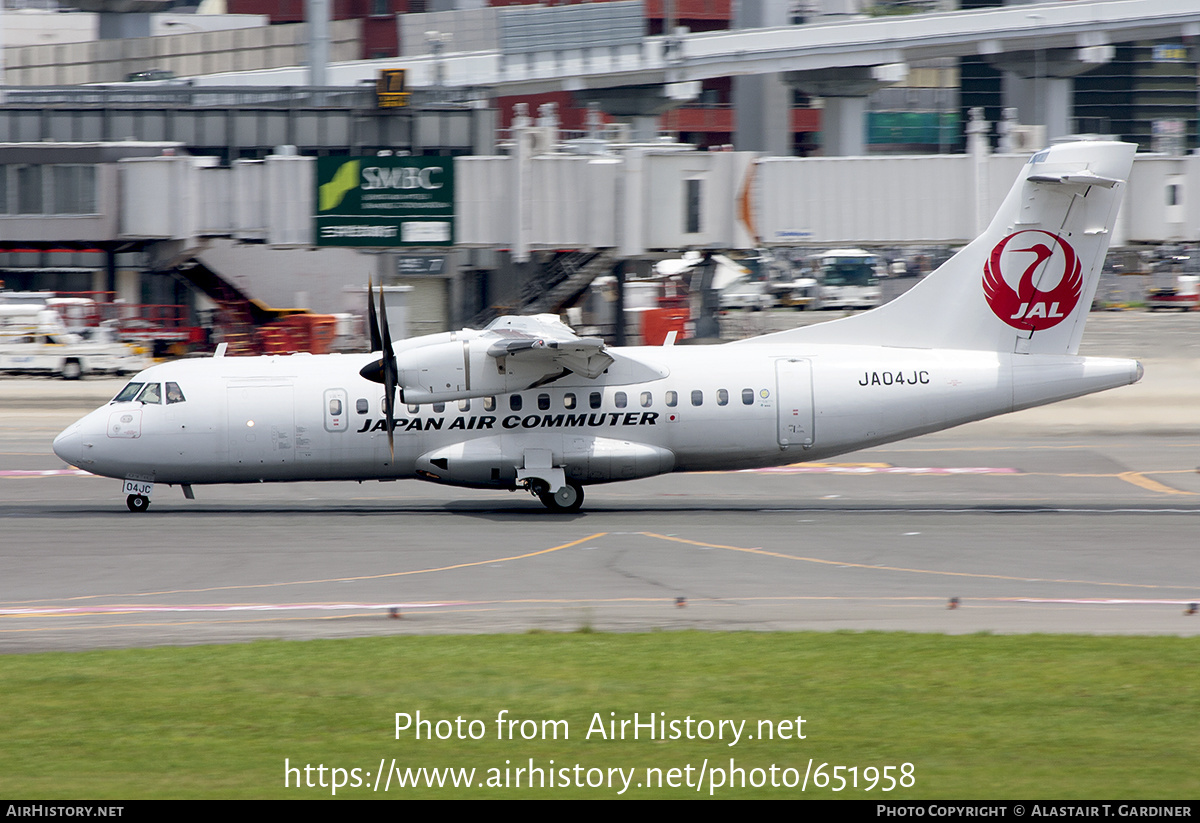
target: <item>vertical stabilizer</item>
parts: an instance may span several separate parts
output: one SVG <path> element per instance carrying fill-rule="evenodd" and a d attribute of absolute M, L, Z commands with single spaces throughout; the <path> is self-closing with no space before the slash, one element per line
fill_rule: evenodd
<path fill-rule="evenodd" d="M 1114 142 L 1077 142 L 1051 147 L 1032 156 L 985 232 L 911 290 L 885 306 L 856 316 L 743 342 L 831 343 L 1049 354 L 1076 354 L 1131 168 L 1136 146 Z"/>

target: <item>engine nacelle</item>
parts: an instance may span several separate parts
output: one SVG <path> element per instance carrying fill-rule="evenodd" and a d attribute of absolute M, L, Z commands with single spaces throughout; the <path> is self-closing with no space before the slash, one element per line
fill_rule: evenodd
<path fill-rule="evenodd" d="M 397 351 L 398 384 L 402 389 L 405 402 L 415 404 L 442 402 L 522 391 L 563 372 L 564 368 L 553 361 L 489 355 L 488 350 L 495 338 L 482 338 L 470 331 L 452 333 L 446 340 Z"/>

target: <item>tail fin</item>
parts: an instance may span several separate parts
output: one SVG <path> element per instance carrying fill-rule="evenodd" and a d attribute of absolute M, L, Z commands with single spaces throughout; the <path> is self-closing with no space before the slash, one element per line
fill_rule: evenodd
<path fill-rule="evenodd" d="M 1050 354 L 1077 354 L 1136 148 L 1133 144 L 1110 142 L 1079 142 L 1055 146 L 1031 156 L 987 230 L 915 287 L 888 304 L 864 314 L 759 338 L 754 342 L 832 343 Z"/>

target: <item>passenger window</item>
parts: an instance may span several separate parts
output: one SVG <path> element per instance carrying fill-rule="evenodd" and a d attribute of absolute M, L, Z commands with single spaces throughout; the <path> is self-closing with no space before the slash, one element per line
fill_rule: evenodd
<path fill-rule="evenodd" d="M 746 405 L 752 405 L 754 402 L 754 394 L 753 390 L 749 388 L 742 389 L 742 402 Z"/>
<path fill-rule="evenodd" d="M 540 393 L 537 398 L 538 410 L 548 410 L 550 407 L 550 396 L 545 393 Z"/>
<path fill-rule="evenodd" d="M 367 414 L 369 410 L 369 404 L 367 398 L 360 398 L 356 400 L 356 410 L 358 414 Z"/>
<path fill-rule="evenodd" d="M 723 389 L 719 389 L 717 392 L 717 402 L 719 406 L 723 406 L 728 405 L 729 399 L 729 394 L 727 390 Z"/>
<path fill-rule="evenodd" d="M 523 403 L 521 395 L 510 395 L 509 405 L 511 411 L 521 411 Z"/>
<path fill-rule="evenodd" d="M 142 390 L 137 399 L 142 402 L 148 404 L 161 404 L 161 391 L 160 384 L 156 383 L 148 383 Z"/>
<path fill-rule="evenodd" d="M 126 385 L 113 400 L 112 402 L 125 402 L 132 401 L 137 395 L 144 384 L 137 382 L 131 382 Z"/>
<path fill-rule="evenodd" d="M 407 409 L 410 414 L 418 414 L 420 410 L 420 404 L 407 404 Z M 385 406 L 385 402 L 380 404 Z"/>
<path fill-rule="evenodd" d="M 167 403 L 169 404 L 185 402 L 185 398 L 178 384 L 174 382 L 167 382 L 166 387 Z"/>
<path fill-rule="evenodd" d="M 569 409 L 574 409 L 576 406 L 576 397 L 574 393 L 567 393 L 564 395 L 563 402 L 564 408 Z"/>
<path fill-rule="evenodd" d="M 691 402 L 693 406 L 701 406 L 703 403 L 703 394 L 702 390 L 693 390 L 691 393 Z"/>
<path fill-rule="evenodd" d="M 458 409 L 463 412 L 470 411 L 471 405 L 471 401 L 469 398 L 458 401 Z"/>
<path fill-rule="evenodd" d="M 342 401 L 338 398 L 331 398 L 329 402 L 329 414 L 332 416 L 338 416 L 342 414 Z"/>
<path fill-rule="evenodd" d="M 589 395 L 589 404 L 591 409 L 597 409 L 601 407 L 602 403 L 602 397 L 600 392 L 591 392 Z"/>
<path fill-rule="evenodd" d="M 677 392 L 672 390 L 665 393 L 665 402 L 668 407 L 676 407 L 678 402 L 678 396 Z"/>
<path fill-rule="evenodd" d="M 496 407 L 496 398 L 493 396 L 488 396 L 483 399 L 484 410 L 490 412 L 495 411 Z"/>
<path fill-rule="evenodd" d="M 652 393 L 648 391 L 641 393 L 640 401 L 642 407 L 649 408 L 652 404 Z"/>
<path fill-rule="evenodd" d="M 432 406 L 434 412 L 440 414 L 445 412 L 446 405 L 443 401 L 438 403 L 434 403 Z"/>
<path fill-rule="evenodd" d="M 614 403 L 617 408 L 627 408 L 627 396 L 625 392 L 617 391 L 614 396 Z"/>

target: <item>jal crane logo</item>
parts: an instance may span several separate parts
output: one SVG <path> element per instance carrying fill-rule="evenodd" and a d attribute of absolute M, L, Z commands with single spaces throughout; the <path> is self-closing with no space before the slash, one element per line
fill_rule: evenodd
<path fill-rule="evenodd" d="M 1080 298 L 1082 286 L 1081 264 L 1072 246 L 1059 236 L 1042 230 L 1023 230 L 1007 236 L 994 247 L 984 267 L 983 276 L 983 290 L 988 304 L 997 317 L 1013 328 L 1034 331 L 1051 328 L 1070 315 Z M 1004 273 L 1014 278 L 1019 271 L 1015 290 Z"/>

